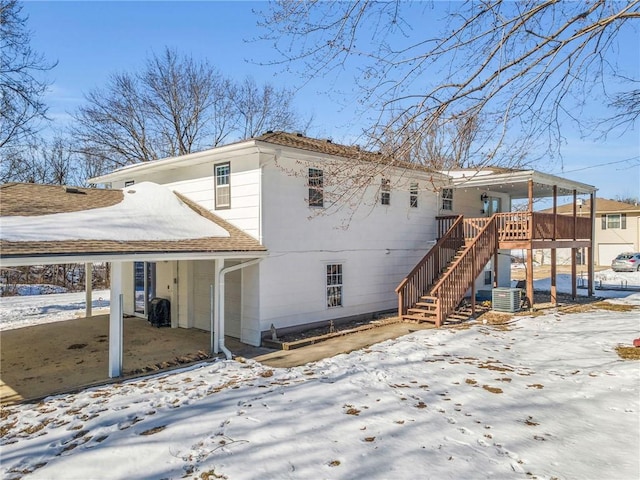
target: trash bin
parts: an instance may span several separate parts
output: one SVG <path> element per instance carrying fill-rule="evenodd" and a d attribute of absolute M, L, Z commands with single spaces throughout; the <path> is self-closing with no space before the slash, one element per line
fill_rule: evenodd
<path fill-rule="evenodd" d="M 170 307 L 170 303 L 168 299 L 156 297 L 150 301 L 148 320 L 152 326 L 161 327 L 167 327 L 171 326 Z"/>

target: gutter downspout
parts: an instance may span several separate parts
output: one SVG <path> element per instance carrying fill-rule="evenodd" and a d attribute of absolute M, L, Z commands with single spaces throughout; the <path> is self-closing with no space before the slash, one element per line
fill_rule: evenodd
<path fill-rule="evenodd" d="M 218 323 L 216 331 L 218 332 L 218 340 L 217 345 L 221 351 L 225 354 L 227 360 L 232 360 L 232 354 L 226 347 L 224 341 L 224 306 L 225 284 L 225 277 L 227 273 L 256 264 L 263 260 L 263 258 L 258 258 L 253 260 L 252 260 L 228 267 L 223 268 L 219 271 L 218 294 Z"/>

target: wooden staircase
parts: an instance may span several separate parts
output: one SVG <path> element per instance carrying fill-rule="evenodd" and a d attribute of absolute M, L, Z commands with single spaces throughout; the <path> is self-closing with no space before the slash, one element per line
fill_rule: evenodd
<path fill-rule="evenodd" d="M 477 277 L 494 254 L 498 246 L 497 224 L 495 215 L 488 219 L 476 219 L 464 220 L 461 215 L 455 218 L 446 232 L 396 289 L 399 301 L 399 316 L 406 320 L 422 322 L 427 321 L 432 322 L 439 327 L 446 319 L 454 317 L 456 309 Z"/>

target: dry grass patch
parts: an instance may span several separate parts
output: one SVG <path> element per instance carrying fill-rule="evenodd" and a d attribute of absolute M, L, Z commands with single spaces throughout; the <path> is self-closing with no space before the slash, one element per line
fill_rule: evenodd
<path fill-rule="evenodd" d="M 619 357 L 625 360 L 640 360 L 640 347 L 617 345 L 615 349 Z"/>
<path fill-rule="evenodd" d="M 490 392 L 495 394 L 499 394 L 503 393 L 503 390 L 500 388 L 494 387 L 487 385 L 483 385 L 483 387 L 482 388 Z"/>
<path fill-rule="evenodd" d="M 582 313 L 597 310 L 603 310 L 619 312 L 627 312 L 632 311 L 637 308 L 633 305 L 612 303 L 605 301 L 599 301 L 597 302 L 565 306 L 559 308 L 558 311 L 566 314 L 575 313 Z"/>
<path fill-rule="evenodd" d="M 146 436 L 152 435 L 159 432 L 164 430 L 167 427 L 163 425 L 160 426 L 154 427 L 150 429 L 144 431 L 139 434 L 139 435 Z"/>

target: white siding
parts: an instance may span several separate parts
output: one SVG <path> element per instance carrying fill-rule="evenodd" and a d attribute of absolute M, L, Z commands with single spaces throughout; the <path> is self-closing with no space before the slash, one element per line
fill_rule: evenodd
<path fill-rule="evenodd" d="M 409 178 L 402 182 L 392 178 L 391 204 L 386 206 L 375 200 L 380 178 L 374 178 L 363 199 L 354 205 L 357 209 L 345 229 L 343 212 L 329 213 L 331 209 L 320 210 L 307 206 L 307 165 L 301 167 L 295 158 L 279 158 L 277 166 L 268 162 L 263 169 L 263 205 L 264 245 L 269 249 L 269 257 L 260 263 L 261 329 L 266 332 L 272 323 L 279 328 L 397 308 L 396 286 L 424 255 L 436 236 L 437 194 L 427 189 L 428 181 L 424 178 L 418 180 L 421 188 L 417 208 L 409 208 Z M 326 308 L 326 263 L 339 263 L 343 265 L 343 307 Z M 323 165 L 320 159 L 313 167 L 322 169 Z"/>

